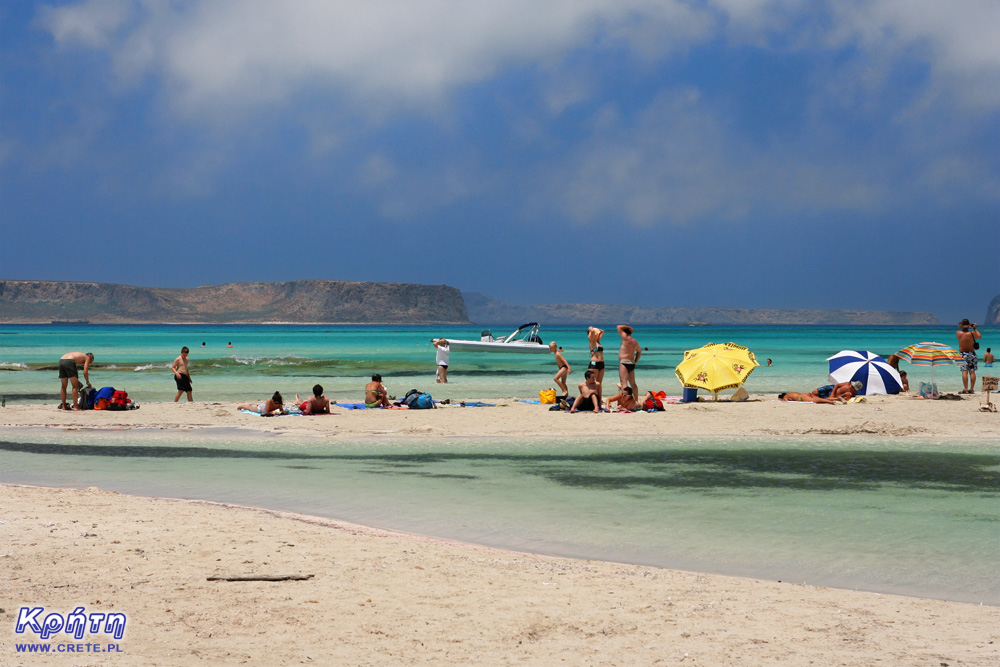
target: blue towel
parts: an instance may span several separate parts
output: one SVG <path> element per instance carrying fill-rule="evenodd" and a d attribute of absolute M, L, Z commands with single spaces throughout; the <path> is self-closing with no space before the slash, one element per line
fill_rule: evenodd
<path fill-rule="evenodd" d="M 540 404 L 540 400 L 536 399 L 519 399 L 515 402 L 520 402 L 532 404 Z"/>

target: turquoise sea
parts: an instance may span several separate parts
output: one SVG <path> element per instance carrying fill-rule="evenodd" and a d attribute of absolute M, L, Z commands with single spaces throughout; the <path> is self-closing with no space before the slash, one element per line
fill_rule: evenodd
<path fill-rule="evenodd" d="M 140 442 L 132 431 L 64 431 L 0 428 L 0 482 L 75 487 L 97 486 L 129 493 L 219 500 L 333 517 L 375 526 L 530 551 L 1000 605 L 1000 449 L 996 441 L 818 437 L 724 438 L 453 438 L 409 440 L 319 438 L 294 440 L 221 428 L 195 434 L 148 432 Z M 480 328 L 112 326 L 9 326 L 0 327 L 0 390 L 10 403 L 56 403 L 56 359 L 67 350 L 95 352 L 94 385 L 124 388 L 139 402 L 172 400 L 175 391 L 168 367 L 182 345 L 190 346 L 196 400 L 256 400 L 277 389 L 287 395 L 306 392 L 318 381 L 334 399 L 353 400 L 371 372 L 381 372 L 392 394 L 419 387 L 441 398 L 530 397 L 549 385 L 554 366 L 549 355 L 461 355 L 452 351 L 449 385 L 434 385 L 433 336 L 477 338 Z M 869 349 L 886 355 L 916 341 L 953 339 L 951 328 L 679 327 L 636 331 L 637 340 L 647 348 L 637 374 L 640 386 L 680 393 L 672 371 L 685 349 L 732 339 L 775 365 L 756 369 L 746 386 L 753 393 L 808 389 L 826 381 L 826 357 L 842 349 Z M 577 379 L 587 363 L 586 338 L 582 328 L 554 328 L 542 333 L 563 345 Z M 957 369 L 937 368 L 934 378 L 946 392 L 961 388 Z M 911 383 L 930 378 L 930 369 L 910 367 Z"/>

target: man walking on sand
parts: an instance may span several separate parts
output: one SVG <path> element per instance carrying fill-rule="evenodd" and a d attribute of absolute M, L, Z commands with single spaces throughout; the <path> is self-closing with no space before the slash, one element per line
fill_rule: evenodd
<path fill-rule="evenodd" d="M 981 339 L 981 334 L 977 328 L 977 324 L 971 322 L 966 318 L 959 323 L 959 329 L 956 333 L 960 351 L 964 362 L 962 366 L 963 390 L 959 393 L 966 394 L 975 394 L 976 372 L 978 365 L 978 359 L 975 350 L 977 344 L 976 340 Z"/>
<path fill-rule="evenodd" d="M 79 410 L 78 399 L 80 384 L 78 377 L 78 365 L 82 364 L 84 377 L 87 387 L 91 386 L 89 378 L 89 367 L 94 359 L 93 353 L 85 353 L 74 351 L 61 356 L 59 363 L 59 377 L 61 381 L 61 401 L 59 409 L 68 409 Z M 69 407 L 66 402 L 68 382 L 72 382 L 72 403 Z"/>
<path fill-rule="evenodd" d="M 171 368 L 174 374 L 177 390 L 174 401 L 178 402 L 182 394 L 186 392 L 188 402 L 192 402 L 192 383 L 189 372 L 189 359 L 188 361 L 189 347 L 183 346 L 180 354 L 174 361 Z"/>
<path fill-rule="evenodd" d="M 635 367 L 641 356 L 641 348 L 638 342 L 632 337 L 633 329 L 627 325 L 618 325 L 617 330 L 621 337 L 621 343 L 619 353 L 619 372 L 620 378 L 619 389 L 630 386 L 634 396 L 639 396 L 634 374 Z"/>

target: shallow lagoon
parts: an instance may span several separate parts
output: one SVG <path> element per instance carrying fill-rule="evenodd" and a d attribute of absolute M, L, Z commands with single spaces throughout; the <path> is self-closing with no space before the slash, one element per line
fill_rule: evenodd
<path fill-rule="evenodd" d="M 430 440 L 360 439 L 350 442 L 327 438 L 292 441 L 285 436 L 254 436 L 231 430 L 178 434 L 94 431 L 8 430 L 0 436 L 0 478 L 1 482 L 76 487 L 96 486 L 134 494 L 224 501 L 336 518 L 379 527 L 540 553 L 607 560 L 962 601 L 1000 604 L 1000 502 L 1000 455 L 991 443 L 775 438 L 518 440 L 454 438 Z"/>

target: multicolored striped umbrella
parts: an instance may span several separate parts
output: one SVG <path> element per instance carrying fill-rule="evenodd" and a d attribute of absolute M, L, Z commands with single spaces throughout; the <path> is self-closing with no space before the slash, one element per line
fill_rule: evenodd
<path fill-rule="evenodd" d="M 934 383 L 934 366 L 942 365 L 962 364 L 964 360 L 959 352 L 944 344 L 935 342 L 922 342 L 908 346 L 897 352 L 897 356 L 911 364 L 931 367 L 931 383 Z"/>
<path fill-rule="evenodd" d="M 945 344 L 934 342 L 922 342 L 908 346 L 897 352 L 897 356 L 915 365 L 932 366 L 947 364 L 959 364 L 963 362 L 961 354 Z"/>

